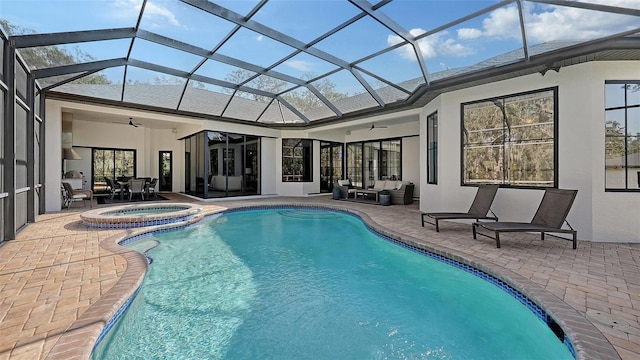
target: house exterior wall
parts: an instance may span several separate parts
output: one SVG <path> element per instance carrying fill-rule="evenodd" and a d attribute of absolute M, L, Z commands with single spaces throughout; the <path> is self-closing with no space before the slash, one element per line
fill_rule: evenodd
<path fill-rule="evenodd" d="M 595 62 L 561 68 L 559 72 L 550 71 L 544 76 L 537 74 L 443 94 L 424 108 L 420 121 L 421 141 L 420 148 L 421 164 L 426 164 L 426 116 L 437 109 L 439 122 L 438 185 L 426 185 L 426 168 L 421 170 L 421 183 L 422 187 L 420 207 L 422 211 L 467 211 L 476 191 L 474 187 L 461 186 L 460 103 L 539 89 L 558 86 L 558 164 L 558 183 L 560 188 L 579 189 L 578 195 L 568 217 L 569 223 L 578 230 L 578 237 L 582 240 L 621 242 L 640 242 L 640 193 L 616 193 L 604 191 L 604 80 L 637 80 L 640 76 L 637 62 Z M 543 195 L 543 190 L 515 189 L 500 189 L 491 209 L 504 221 L 530 221 Z"/>
<path fill-rule="evenodd" d="M 415 184 L 414 193 L 414 197 L 418 197 L 420 193 L 420 180 L 421 178 L 420 173 L 421 167 L 424 167 L 420 160 L 421 159 L 420 144 L 420 137 L 416 136 L 406 137 L 402 139 L 402 180 L 406 181 L 410 181 Z"/>
<path fill-rule="evenodd" d="M 476 191 L 474 187 L 461 186 L 460 111 L 460 103 L 551 87 L 558 86 L 558 182 L 560 188 L 578 189 L 579 193 L 568 218 L 581 240 L 635 242 L 640 242 L 640 192 L 605 192 L 604 143 L 604 81 L 609 80 L 636 80 L 640 78 L 639 62 L 593 62 L 561 68 L 559 72 L 549 71 L 544 76 L 536 74 L 443 94 L 422 108 L 356 120 L 344 124 L 338 123 L 302 130 L 283 130 L 197 119 L 182 119 L 168 114 L 158 114 L 158 120 L 178 121 L 177 129 L 126 128 L 122 125 L 74 119 L 74 146 L 93 146 L 135 148 L 138 154 L 138 175 L 157 174 L 157 154 L 159 150 L 172 150 L 174 155 L 174 191 L 183 191 L 184 145 L 180 138 L 204 130 L 214 130 L 262 136 L 261 165 L 261 194 L 300 196 L 319 193 L 319 139 L 345 143 L 403 137 L 403 179 L 413 181 L 416 185 L 415 195 L 420 197 L 421 211 L 466 211 Z M 94 105 L 69 103 L 47 100 L 46 122 L 47 172 L 47 212 L 60 209 L 59 180 L 60 176 L 61 120 L 63 109 L 70 106 L 83 110 L 100 107 Z M 305 183 L 282 183 L 282 138 L 314 138 L 314 168 L 313 181 Z M 529 221 L 535 212 L 543 194 L 542 190 L 505 188 L 498 192 L 492 209 L 503 221 Z M 426 117 L 435 111 L 439 114 L 438 184 L 426 184 Z M 132 113 L 136 116 L 135 110 L 102 107 L 101 111 L 117 114 Z M 369 124 L 385 120 L 388 127 L 368 131 Z"/>
<path fill-rule="evenodd" d="M 44 211 L 57 211 L 61 209 L 61 185 L 62 165 L 61 161 L 62 155 L 62 112 L 58 104 L 47 101 L 45 109 L 46 114 L 45 129 L 45 175 L 46 179 L 45 190 L 45 207 Z"/>

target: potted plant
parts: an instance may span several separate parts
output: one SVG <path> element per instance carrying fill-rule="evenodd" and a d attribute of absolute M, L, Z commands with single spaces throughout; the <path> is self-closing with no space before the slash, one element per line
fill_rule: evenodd
<path fill-rule="evenodd" d="M 333 192 L 332 190 L 333 195 L 333 199 L 336 200 L 342 199 L 341 198 L 341 190 L 339 186 L 335 185 L 333 187 Z"/>
<path fill-rule="evenodd" d="M 389 190 L 383 190 L 378 193 L 379 203 L 381 205 L 386 206 L 391 205 L 391 194 Z"/>

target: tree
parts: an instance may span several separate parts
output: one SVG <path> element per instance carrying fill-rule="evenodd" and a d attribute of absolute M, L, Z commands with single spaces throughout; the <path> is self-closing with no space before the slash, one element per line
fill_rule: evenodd
<path fill-rule="evenodd" d="M 68 49 L 63 48 L 56 46 L 43 46 L 37 47 L 19 49 L 19 52 L 30 69 L 39 69 L 88 62 L 96 60 L 93 56 L 83 51 L 77 46 L 73 48 L 74 53 L 70 53 Z M 9 36 L 15 35 L 34 34 L 34 30 L 25 28 L 15 25 L 4 19 L 0 19 L 0 25 Z M 91 74 L 76 80 L 77 83 L 90 84 L 110 84 L 112 83 L 105 75 Z M 65 79 L 67 76 L 57 76 L 46 79 L 46 84 L 54 84 Z"/>

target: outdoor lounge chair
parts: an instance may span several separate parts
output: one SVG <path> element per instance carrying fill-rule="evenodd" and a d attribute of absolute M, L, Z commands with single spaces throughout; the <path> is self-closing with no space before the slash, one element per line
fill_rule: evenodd
<path fill-rule="evenodd" d="M 547 189 L 535 214 L 531 223 L 515 222 L 503 222 L 487 223 L 477 222 L 473 224 L 473 238 L 476 239 L 476 234 L 478 234 L 495 239 L 497 248 L 500 248 L 500 239 L 499 234 L 502 232 L 541 232 L 541 240 L 544 240 L 545 233 L 568 233 L 572 234 L 573 249 L 577 248 L 577 233 L 566 220 L 568 214 L 576 196 L 578 190 Z M 495 237 L 477 232 L 477 227 L 481 227 L 495 233 Z M 566 222 L 569 229 L 562 229 L 562 225 Z M 549 235 L 555 237 L 559 236 Z"/>
<path fill-rule="evenodd" d="M 498 221 L 497 217 L 490 208 L 499 187 L 499 185 L 479 185 L 476 195 L 468 212 L 444 212 L 422 213 L 422 227 L 424 227 L 425 222 L 435 226 L 438 233 L 439 231 L 439 220 L 468 219 L 474 219 L 478 221 L 482 219 Z M 435 224 L 424 220 L 427 218 L 435 219 Z M 493 216 L 487 215 L 490 211 Z"/>

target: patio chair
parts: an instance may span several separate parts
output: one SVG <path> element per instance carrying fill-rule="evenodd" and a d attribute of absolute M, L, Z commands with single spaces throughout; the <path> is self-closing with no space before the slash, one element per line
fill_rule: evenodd
<path fill-rule="evenodd" d="M 88 200 L 92 209 L 92 204 L 93 194 L 92 190 L 77 189 L 73 189 L 71 185 L 66 182 L 61 182 L 64 189 L 67 194 L 66 203 L 66 207 L 69 207 L 73 201 L 83 200 L 83 206 L 86 206 L 84 201 Z"/>
<path fill-rule="evenodd" d="M 572 241 L 574 250 L 577 246 L 577 233 L 566 220 L 568 214 L 577 194 L 577 190 L 551 189 L 547 189 L 535 214 L 531 222 L 527 223 L 523 222 L 503 222 L 487 223 L 477 222 L 473 224 L 473 238 L 476 239 L 476 233 L 496 240 L 496 247 L 500 249 L 500 238 L 499 236 L 501 232 L 540 232 L 542 241 L 545 237 L 545 233 L 567 233 L 572 234 L 572 239 L 567 239 L 553 235 L 549 235 L 559 238 Z M 494 232 L 495 237 L 483 233 L 477 232 L 477 227 L 481 227 L 487 230 Z M 563 229 L 562 227 L 565 222 L 570 229 Z"/>
<path fill-rule="evenodd" d="M 146 181 L 143 179 L 130 179 L 129 182 L 128 190 L 129 196 L 129 201 L 131 201 L 133 197 L 134 194 L 140 194 L 141 199 L 144 200 L 145 191 L 145 185 Z"/>
<path fill-rule="evenodd" d="M 333 186 L 338 186 L 341 190 L 341 194 L 346 200 L 350 197 L 354 197 L 355 195 L 355 191 L 357 190 L 351 183 L 350 179 L 345 179 L 341 180 L 337 180 L 337 184 Z"/>
<path fill-rule="evenodd" d="M 113 199 L 116 194 L 121 194 L 120 198 L 122 198 L 122 194 L 124 190 L 122 186 L 117 182 L 110 178 L 105 178 L 106 181 L 109 188 L 109 192 L 110 192 L 109 196 L 111 200 Z"/>
<path fill-rule="evenodd" d="M 467 219 L 475 219 L 476 221 L 485 220 L 491 220 L 498 221 L 498 217 L 490 209 L 498 189 L 499 185 L 488 184 L 486 185 L 479 185 L 477 191 L 476 195 L 471 205 L 470 209 L 466 212 L 441 212 L 421 213 L 422 227 L 424 227 L 425 222 L 432 225 L 435 225 L 437 233 L 439 230 L 439 221 L 442 220 Z M 435 220 L 434 224 L 424 219 L 429 218 Z M 490 211 L 493 216 L 487 216 Z"/>
<path fill-rule="evenodd" d="M 149 183 L 149 184 L 147 187 L 147 196 L 150 197 L 152 193 L 154 197 L 155 198 L 157 199 L 157 186 L 158 178 L 153 178 Z"/>

